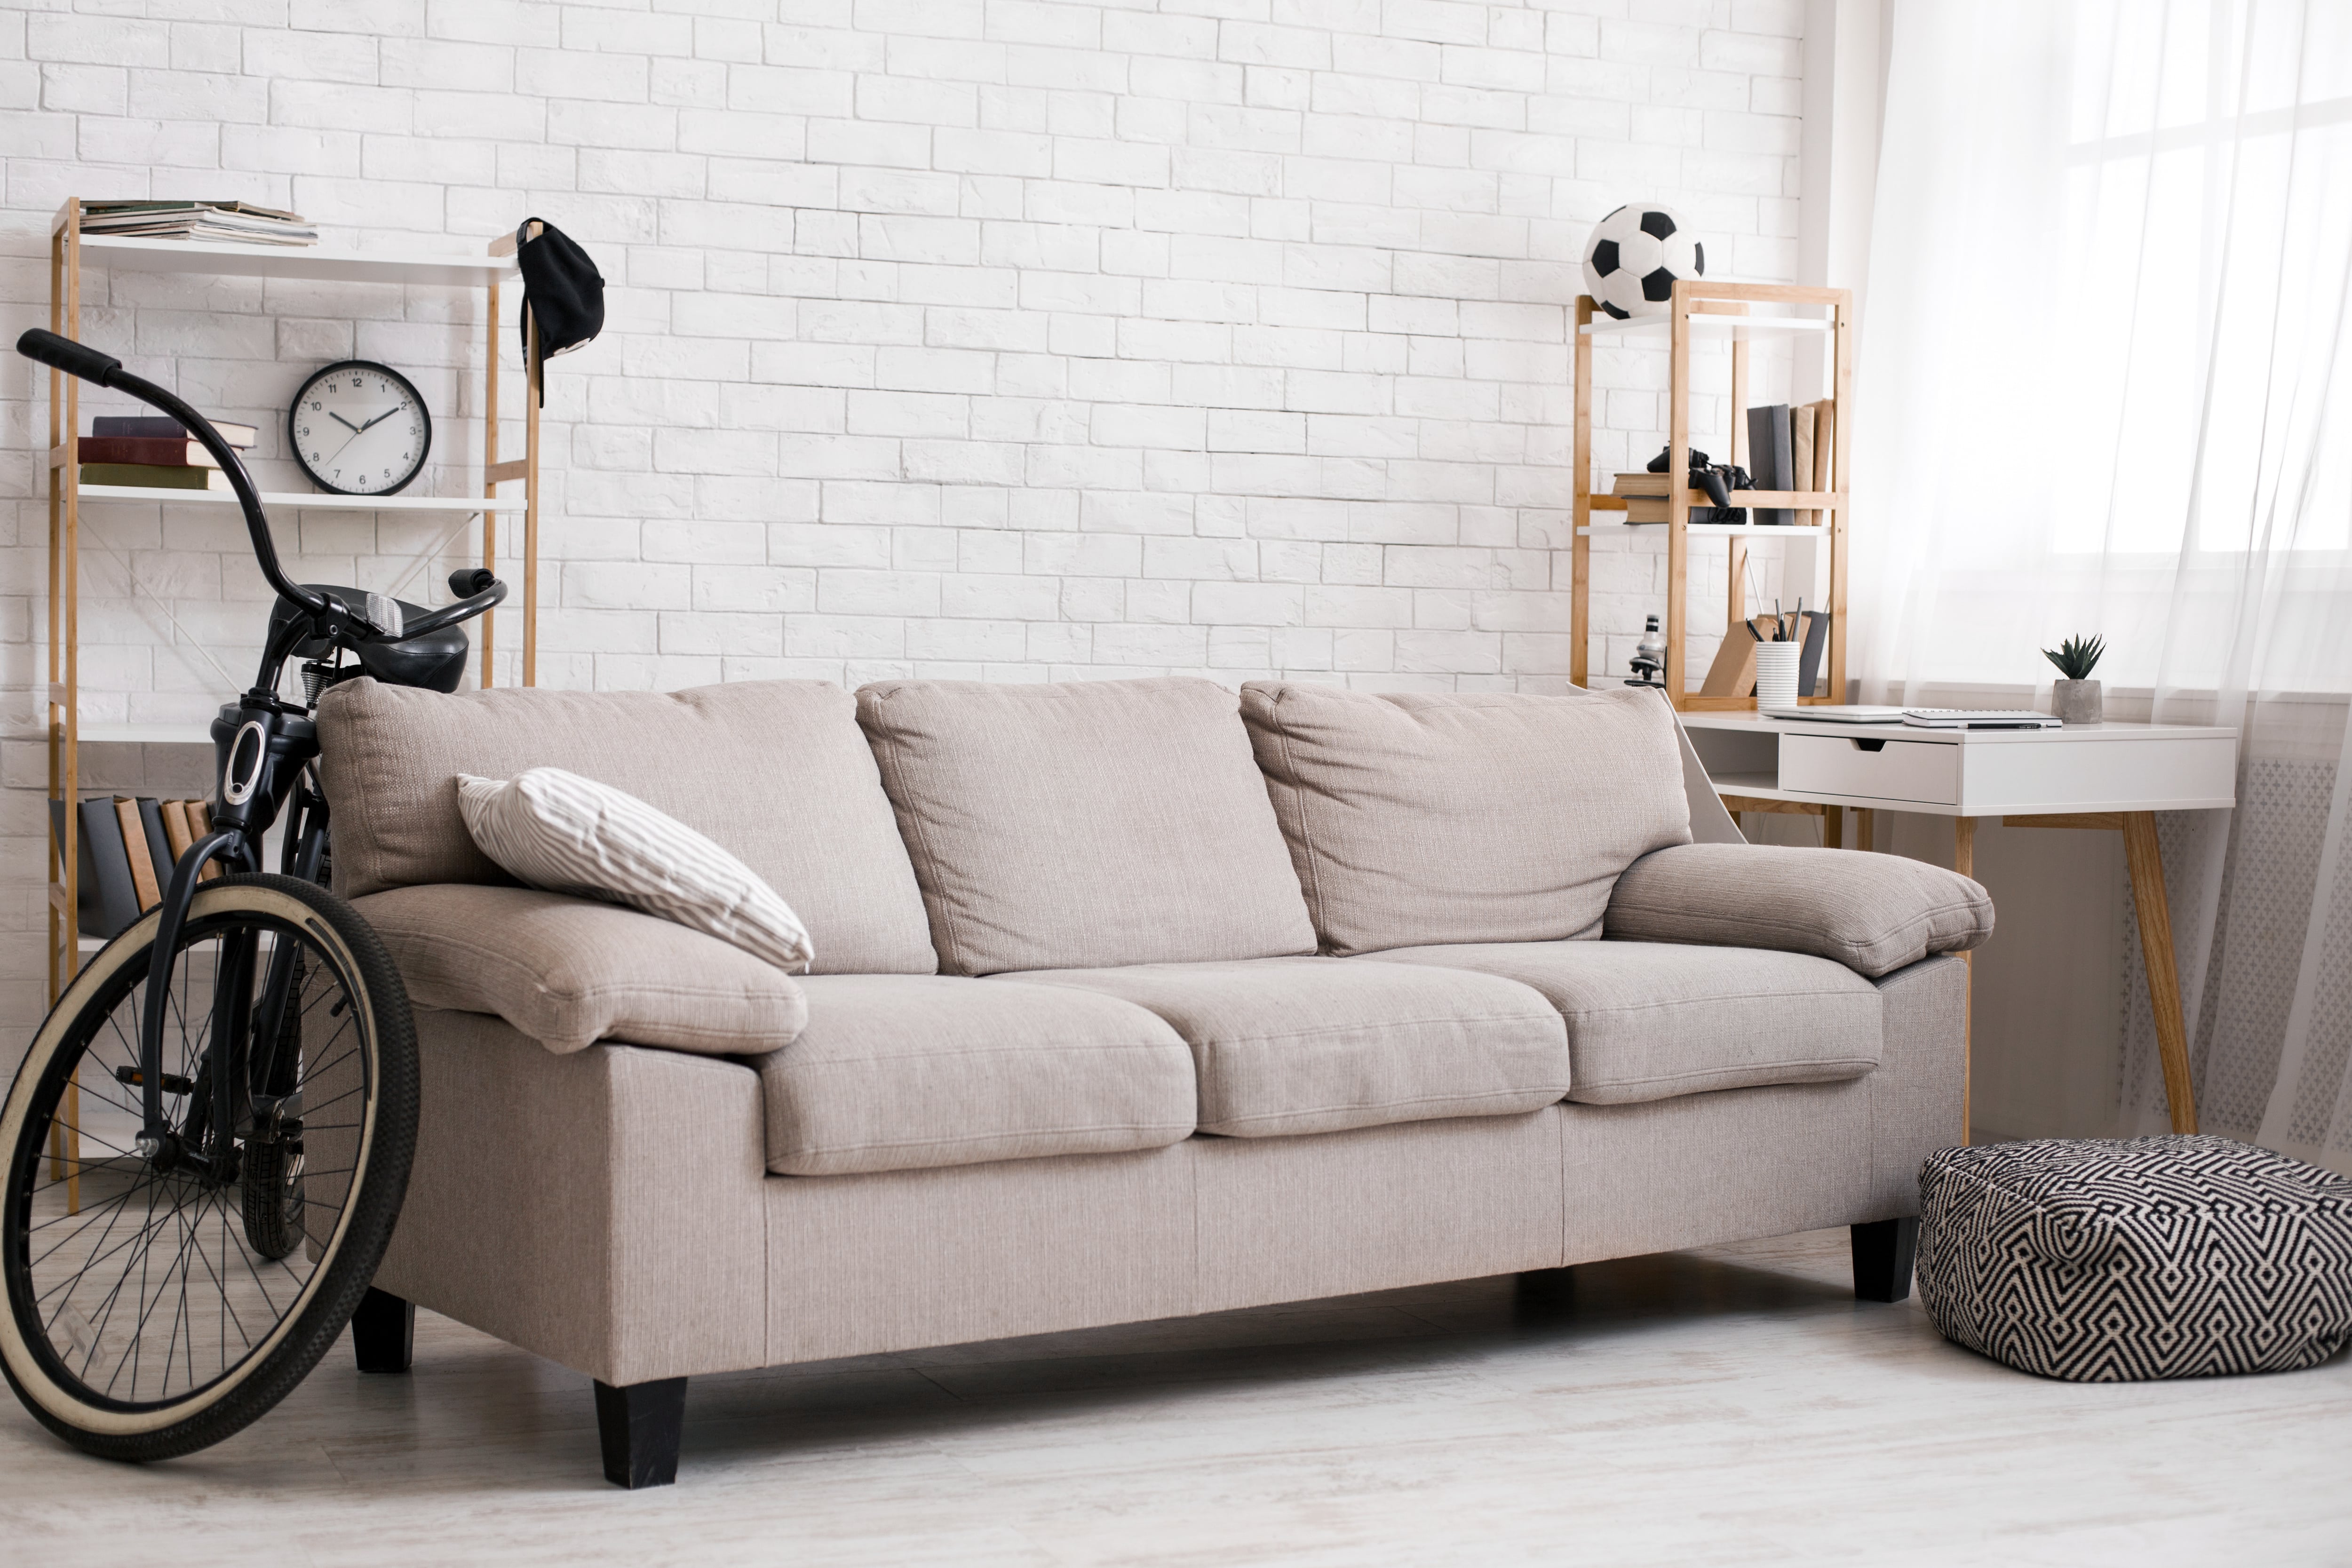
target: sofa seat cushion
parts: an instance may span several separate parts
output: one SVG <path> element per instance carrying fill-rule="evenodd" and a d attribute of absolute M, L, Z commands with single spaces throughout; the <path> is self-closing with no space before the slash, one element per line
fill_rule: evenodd
<path fill-rule="evenodd" d="M 820 1175 L 950 1166 L 1003 1160 L 1145 1150 L 1181 1142 L 1195 1128 L 1192 1055 L 1175 1031 L 1152 1013 L 1113 997 L 1068 988 L 940 976 L 817 976 L 803 977 L 809 1018 L 798 1039 L 757 1059 L 764 1094 L 769 1169 L 782 1175 Z"/>
<path fill-rule="evenodd" d="M 1692 838 L 1680 742 L 1672 711 L 1650 691 L 1379 694 L 1297 682 L 1250 682 L 1242 689 L 1242 712 L 1325 952 L 1349 955 L 1434 942 L 1535 942 L 1598 936 L 1614 879 L 1640 855 Z"/>
<path fill-rule="evenodd" d="M 512 879 L 474 843 L 459 810 L 457 774 L 505 779 L 536 765 L 556 766 L 626 793 L 712 839 L 772 887 L 805 925 L 818 973 L 936 973 L 921 893 L 847 691 L 816 680 L 746 681 L 664 693 L 505 688 L 444 694 L 358 679 L 329 689 L 319 703 L 322 783 L 334 816 L 336 883 L 347 898 L 417 883 L 511 883 Z"/>
<path fill-rule="evenodd" d="M 1307 957 L 1022 973 L 1024 987 L 1059 986 L 1120 998 L 1163 1018 L 1190 1045 L 1198 1082 L 1200 1131 L 1244 1138 L 1317 1133 L 1412 1121 L 1524 1113 L 1558 1101 L 1570 1086 L 1569 1042 L 1559 1012 L 1537 991 L 1499 975 L 1357 960 Z"/>
<path fill-rule="evenodd" d="M 719 1056 L 770 1052 L 795 1037 L 805 1019 L 805 999 L 793 976 L 730 942 L 650 914 L 598 900 L 521 888 L 444 884 L 398 889 L 361 897 L 352 905 L 383 941 L 412 1000 L 422 1006 L 496 1015 L 553 1052 L 571 1052 L 604 1039 Z"/>
<path fill-rule="evenodd" d="M 1630 1103 L 1755 1085 L 1831 1081 L 1859 1077 L 1879 1065 L 1883 1047 L 1881 999 L 1874 984 L 1840 964 L 1814 956 L 1761 950 L 1612 942 L 1570 942 L 1540 943 L 1441 945 L 1379 953 L 1383 963 L 1432 965 L 1507 977 L 1540 992 L 1565 1018 L 1573 1078 L 1568 1100 L 1591 1104 Z"/>
<path fill-rule="evenodd" d="M 1317 940 L 1232 692 L 1203 679 L 1156 679 L 1030 685 L 946 681 L 880 682 L 859 689 L 857 709 L 915 865 L 942 972 L 960 974 L 1313 953 Z"/>

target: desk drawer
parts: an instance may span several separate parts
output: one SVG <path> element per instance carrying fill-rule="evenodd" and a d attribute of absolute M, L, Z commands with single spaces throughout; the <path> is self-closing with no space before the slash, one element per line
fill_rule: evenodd
<path fill-rule="evenodd" d="M 1888 740 L 1876 751 L 1864 749 L 1868 742 L 1844 737 L 1783 735 L 1780 739 L 1779 784 L 1785 790 L 1957 805 L 1958 797 L 1958 767 L 1960 748 L 1958 744 Z"/>

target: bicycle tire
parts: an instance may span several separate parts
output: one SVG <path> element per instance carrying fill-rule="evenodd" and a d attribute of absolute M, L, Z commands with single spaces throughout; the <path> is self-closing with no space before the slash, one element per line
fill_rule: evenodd
<path fill-rule="evenodd" d="M 333 1013 L 354 1040 L 333 1062 L 358 1085 L 334 1097 L 359 1101 L 341 1134 L 352 1160 L 339 1188 L 305 1174 L 318 1214 L 306 1235 L 307 1276 L 279 1263 L 299 1284 L 280 1309 L 257 1270 L 253 1280 L 277 1317 L 257 1334 L 235 1310 L 232 1286 L 258 1320 L 226 1252 L 216 1270 L 205 1252 L 207 1213 L 200 1205 L 180 1233 L 181 1314 L 188 1315 L 191 1247 L 222 1293 L 220 1372 L 198 1384 L 195 1331 L 186 1338 L 187 1389 L 173 1396 L 167 1360 L 158 1398 L 140 1400 L 142 1337 L 158 1307 L 143 1307 L 127 1330 L 131 1398 L 101 1391 L 89 1378 L 115 1343 L 106 1339 L 122 1282 L 106 1299 L 109 1315 L 92 1326 L 86 1313 L 66 1320 L 81 1276 L 45 1296 L 38 1283 L 89 1256 L 110 1268 L 114 1253 L 99 1253 L 139 1191 L 147 1192 L 148 1215 L 131 1228 L 171 1237 L 152 1218 L 159 1205 L 181 1216 L 190 1190 L 218 1207 L 221 1237 L 243 1240 L 226 1176 L 210 1185 L 110 1143 L 114 1154 L 60 1160 L 48 1134 L 72 1104 L 76 1136 L 96 1138 L 97 1099 L 123 1110 L 129 1097 L 92 1082 L 121 1031 L 116 1012 L 142 994 L 160 915 L 152 910 L 91 959 L 43 1024 L 0 1109 L 0 1147 L 8 1154 L 0 1208 L 0 1273 L 5 1273 L 7 1310 L 0 1315 L 0 1369 L 25 1406 L 47 1428 L 79 1449 L 109 1458 L 143 1462 L 187 1455 L 235 1434 L 276 1405 L 310 1371 L 341 1333 L 373 1278 L 401 1207 L 415 1142 L 418 1081 L 414 1028 L 404 988 L 380 941 L 346 902 L 310 882 L 267 874 L 224 877 L 197 889 L 184 933 L 183 965 L 202 941 L 228 945 L 248 932 L 296 942 L 304 959 L 324 964 L 343 1000 Z M 56 1195 L 68 1165 L 75 1181 L 127 1183 L 117 1216 L 89 1244 L 77 1243 L 96 1215 L 36 1245 L 37 1226 L 68 1223 L 77 1212 Z M 232 1363 L 226 1338 L 233 1320 L 247 1346 Z M 80 1334 L 95 1334 L 79 1374 L 66 1363 L 83 1348 Z M 191 1107 L 203 1098 L 183 1079 L 172 1092 Z M 317 1193 L 341 1194 L 331 1216 Z M 184 1037 L 191 1006 L 177 1010 Z"/>

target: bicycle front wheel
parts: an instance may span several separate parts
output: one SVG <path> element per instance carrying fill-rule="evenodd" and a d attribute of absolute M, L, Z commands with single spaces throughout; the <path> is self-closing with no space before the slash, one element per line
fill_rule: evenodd
<path fill-rule="evenodd" d="M 142 1153 L 141 1028 L 159 915 L 152 910 L 89 962 L 43 1025 L 0 1110 L 0 1148 L 7 1152 L 0 1252 L 8 1310 L 0 1320 L 0 1369 L 35 1417 L 77 1447 L 107 1458 L 149 1461 L 190 1453 L 230 1436 L 275 1405 L 310 1370 L 341 1331 L 373 1278 L 398 1215 L 415 1142 L 417 1090 L 415 1037 L 404 988 L 380 942 L 346 903 L 314 885 L 282 876 L 225 877 L 198 889 L 181 931 L 164 1014 L 162 1093 L 172 1136 L 154 1155 Z M 216 1073 L 243 1073 L 238 1125 L 215 1126 Z"/>

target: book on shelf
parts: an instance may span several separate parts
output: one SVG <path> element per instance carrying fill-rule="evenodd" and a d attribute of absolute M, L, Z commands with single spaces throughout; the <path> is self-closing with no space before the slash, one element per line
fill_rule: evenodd
<path fill-rule="evenodd" d="M 106 925 L 89 834 L 86 825 L 78 831 L 76 858 L 77 928 L 80 934 L 109 938 L 115 932 Z M 66 833 L 66 801 L 53 798 L 48 801 L 56 851 L 62 858 Z"/>
<path fill-rule="evenodd" d="M 1813 447 L 1814 460 L 1811 475 L 1811 487 L 1817 492 L 1831 492 L 1837 489 L 1838 475 L 1834 473 L 1833 457 L 1836 418 L 1835 399 L 1823 398 L 1811 405 L 1815 414 L 1815 425 Z M 1817 512 L 1816 521 L 1829 521 Z"/>
<path fill-rule="evenodd" d="M 167 800 L 160 803 L 160 812 L 165 830 L 168 851 L 173 862 L 191 847 L 195 837 L 191 828 L 186 809 L 187 803 L 175 800 Z"/>
<path fill-rule="evenodd" d="M 77 838 L 77 926 L 81 934 L 111 940 L 160 901 L 180 855 L 209 828 L 208 808 L 204 802 L 94 795 L 79 803 Z M 65 801 L 49 801 L 53 833 L 61 854 L 65 835 Z M 209 880 L 220 875 L 216 864 L 208 864 L 199 879 Z"/>
<path fill-rule="evenodd" d="M 216 468 L 115 463 L 86 463 L 80 467 L 80 484 L 87 486 L 111 486 L 153 488 L 230 493 L 232 487 L 226 473 Z"/>
<path fill-rule="evenodd" d="M 220 465 L 200 442 L 192 439 L 94 436 L 80 438 L 75 450 L 83 464 L 216 468 Z"/>
<path fill-rule="evenodd" d="M 110 796 L 93 796 L 79 802 L 77 829 L 77 923 L 80 933 L 110 940 L 136 921 L 141 912 L 114 801 Z M 61 854 L 65 837 L 65 801 L 50 801 L 53 832 Z"/>
<path fill-rule="evenodd" d="M 1789 410 L 1792 462 L 1790 489 L 1802 490 L 1811 489 L 1814 465 L 1814 446 L 1816 425 L 1816 408 L 1814 405 L 1792 405 Z M 1811 526 L 1821 522 L 1820 512 L 1814 509 L 1795 509 L 1794 520 L 1799 525 Z"/>
<path fill-rule="evenodd" d="M 1801 699 L 1815 695 L 1817 683 L 1822 668 L 1822 664 L 1831 616 L 1829 612 L 1809 612 L 1804 613 L 1805 625 L 1801 633 L 1802 646 L 1800 655 L 1797 689 Z"/>
<path fill-rule="evenodd" d="M 317 244 L 317 230 L 299 215 L 238 201 L 122 201 L 84 202 L 79 224 L 83 234 L 299 247 Z"/>
<path fill-rule="evenodd" d="M 176 854 L 171 849 L 167 831 L 163 821 L 160 799 L 142 797 L 137 804 L 159 886 L 167 885 L 176 859 Z"/>
<path fill-rule="evenodd" d="M 142 911 L 161 902 L 163 881 L 157 878 L 154 858 L 147 840 L 140 801 L 131 797 L 115 796 L 112 802 L 138 909 Z"/>
<path fill-rule="evenodd" d="M 1769 491 L 1783 491 L 1795 489 L 1790 412 L 1787 405 L 1765 405 L 1748 409 L 1749 472 L 1756 489 Z M 1753 516 L 1759 525 L 1790 526 L 1796 521 L 1792 508 L 1757 508 Z"/>
<path fill-rule="evenodd" d="M 92 420 L 93 437 L 191 441 L 190 432 L 178 421 L 167 416 L 97 416 Z M 233 448 L 245 449 L 257 442 L 257 427 L 233 421 L 215 419 L 212 426 Z"/>

